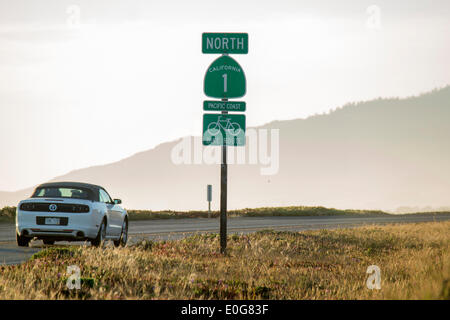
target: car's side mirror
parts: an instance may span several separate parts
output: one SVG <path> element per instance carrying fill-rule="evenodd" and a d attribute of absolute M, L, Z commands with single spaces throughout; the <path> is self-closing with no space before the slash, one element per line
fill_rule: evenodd
<path fill-rule="evenodd" d="M 114 199 L 114 204 L 121 204 L 122 203 L 121 199 Z"/>

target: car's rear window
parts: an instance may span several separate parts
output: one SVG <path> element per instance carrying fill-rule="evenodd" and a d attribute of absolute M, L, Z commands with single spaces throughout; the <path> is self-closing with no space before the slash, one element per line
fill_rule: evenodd
<path fill-rule="evenodd" d="M 32 197 L 34 198 L 38 197 L 53 198 L 65 198 L 84 199 L 88 200 L 92 199 L 92 193 L 90 190 L 81 188 L 61 187 L 44 187 L 40 188 L 37 188 Z"/>

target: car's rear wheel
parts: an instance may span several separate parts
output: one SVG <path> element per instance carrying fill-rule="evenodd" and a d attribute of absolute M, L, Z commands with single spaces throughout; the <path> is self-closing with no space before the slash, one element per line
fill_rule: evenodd
<path fill-rule="evenodd" d="M 119 239 L 114 241 L 114 245 L 117 247 L 121 246 L 125 246 L 127 242 L 128 238 L 128 221 L 126 217 L 122 225 L 122 228 L 121 235 Z"/>
<path fill-rule="evenodd" d="M 96 246 L 96 247 L 103 246 L 106 236 L 106 220 L 103 220 L 96 238 L 92 240 L 91 241 L 91 245 Z"/>
<path fill-rule="evenodd" d="M 31 238 L 23 236 L 20 235 L 16 233 L 16 238 L 18 246 L 23 247 L 28 247 L 31 240 Z"/>
<path fill-rule="evenodd" d="M 55 241 L 53 240 L 43 240 L 43 243 L 46 245 L 54 245 Z"/>

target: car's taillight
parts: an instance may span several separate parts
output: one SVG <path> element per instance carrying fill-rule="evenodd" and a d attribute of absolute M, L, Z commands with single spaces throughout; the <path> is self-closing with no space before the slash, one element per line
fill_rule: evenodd
<path fill-rule="evenodd" d="M 31 203 L 27 202 L 29 203 L 24 203 L 19 206 L 20 210 L 27 211 L 51 212 L 66 213 L 87 213 L 90 211 L 90 207 L 87 205 L 77 204 L 43 203 Z"/>
<path fill-rule="evenodd" d="M 24 203 L 20 205 L 20 210 L 27 211 L 34 211 L 35 209 L 35 204 L 33 203 Z"/>

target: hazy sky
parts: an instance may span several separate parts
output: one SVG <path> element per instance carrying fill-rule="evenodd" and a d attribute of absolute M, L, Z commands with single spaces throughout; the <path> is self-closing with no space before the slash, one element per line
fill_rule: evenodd
<path fill-rule="evenodd" d="M 78 168 L 112 162 L 181 136 L 201 134 L 203 90 L 203 77 L 208 65 L 218 56 L 201 54 L 201 32 L 249 32 L 249 55 L 234 55 L 247 75 L 247 126 L 255 126 L 277 119 L 303 118 L 316 113 L 322 113 L 351 101 L 367 100 L 379 97 L 415 95 L 450 83 L 450 1 L 281 1 L 131 1 L 0 0 L 0 190 L 10 191 L 31 186 Z"/>

